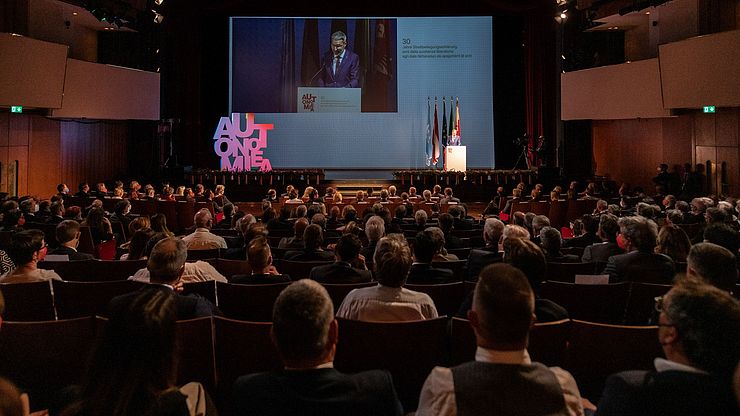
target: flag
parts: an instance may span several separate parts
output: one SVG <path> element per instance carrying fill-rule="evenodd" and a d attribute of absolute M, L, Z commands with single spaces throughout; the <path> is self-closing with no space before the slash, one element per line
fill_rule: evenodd
<path fill-rule="evenodd" d="M 448 144 L 451 137 L 455 128 L 453 101 L 453 97 L 451 95 L 450 100 L 450 113 L 449 117 L 448 138 Z"/>
<path fill-rule="evenodd" d="M 431 164 L 436 166 L 438 162 L 440 154 L 439 141 L 439 133 L 437 109 L 437 101 L 435 97 L 434 118 L 432 137 L 432 147 L 433 147 Z"/>
<path fill-rule="evenodd" d="M 442 131 L 442 146 L 445 147 L 448 145 L 448 136 L 447 125 L 446 104 L 445 97 L 443 97 L 443 107 L 442 114 L 443 112 Z"/>
<path fill-rule="evenodd" d="M 430 166 L 431 164 L 433 148 L 432 141 L 431 118 L 430 100 L 428 96 L 427 105 L 427 116 L 426 120 L 425 143 L 426 166 Z"/>
<path fill-rule="evenodd" d="M 459 106 L 459 96 L 456 100 L 456 124 L 457 136 L 460 137 L 461 137 L 460 117 Z"/>

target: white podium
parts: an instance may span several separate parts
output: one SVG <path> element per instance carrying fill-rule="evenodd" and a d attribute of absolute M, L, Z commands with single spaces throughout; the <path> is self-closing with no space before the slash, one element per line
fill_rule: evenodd
<path fill-rule="evenodd" d="M 445 149 L 445 158 L 444 171 L 451 171 L 466 172 L 466 146 L 447 146 Z"/>
<path fill-rule="evenodd" d="M 361 112 L 361 88 L 339 88 L 317 87 L 298 87 L 297 94 L 297 112 L 320 112 L 324 113 L 335 112 Z"/>

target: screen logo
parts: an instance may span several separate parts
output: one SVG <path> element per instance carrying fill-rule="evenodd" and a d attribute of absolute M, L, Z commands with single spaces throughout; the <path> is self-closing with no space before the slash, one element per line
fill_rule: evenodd
<path fill-rule="evenodd" d="M 272 170 L 270 160 L 263 157 L 263 152 L 267 147 L 267 141 L 268 131 L 274 129 L 274 124 L 254 124 L 254 113 L 232 113 L 230 117 L 221 117 L 213 137 L 215 153 L 221 158 L 220 169 L 230 171 L 249 171 L 256 170 L 267 172 Z"/>

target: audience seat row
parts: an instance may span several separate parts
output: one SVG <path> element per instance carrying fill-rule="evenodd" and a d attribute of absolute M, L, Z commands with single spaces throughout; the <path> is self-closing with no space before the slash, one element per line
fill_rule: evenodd
<path fill-rule="evenodd" d="M 446 366 L 472 360 L 475 353 L 475 338 L 467 320 L 441 318 L 431 320 L 397 323 L 362 322 L 339 319 L 339 338 L 334 365 L 341 371 L 352 372 L 383 367 L 391 372 L 400 398 L 407 412 L 415 409 L 422 384 L 431 369 L 438 365 Z M 607 325 L 575 320 L 565 320 L 553 323 L 535 325 L 531 331 L 529 349 L 532 359 L 550 365 L 562 366 L 573 373 L 584 396 L 596 401 L 607 375 L 621 370 L 650 368 L 654 357 L 662 355 L 657 339 L 657 327 L 631 327 Z M 99 317 L 29 323 L 11 322 L 4 324 L 0 345 L 0 372 L 30 392 L 34 400 L 45 401 L 51 391 L 80 381 L 86 360 L 96 339 L 101 335 L 107 319 Z M 282 364 L 270 338 L 270 323 L 249 322 L 217 317 L 178 321 L 177 331 L 180 353 L 178 368 L 178 382 L 199 381 L 224 405 L 234 380 L 242 374 L 281 369 Z"/>

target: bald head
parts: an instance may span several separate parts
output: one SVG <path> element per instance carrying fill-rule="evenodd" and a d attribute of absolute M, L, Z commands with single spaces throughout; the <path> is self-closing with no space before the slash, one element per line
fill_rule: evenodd
<path fill-rule="evenodd" d="M 156 243 L 152 250 L 147 263 L 147 268 L 150 274 L 150 279 L 152 283 L 163 283 L 167 284 L 178 281 L 184 269 L 184 265 L 187 258 L 187 246 L 181 239 L 175 238 L 165 238 Z"/>

